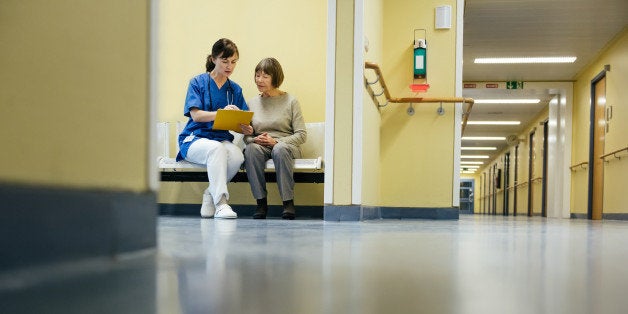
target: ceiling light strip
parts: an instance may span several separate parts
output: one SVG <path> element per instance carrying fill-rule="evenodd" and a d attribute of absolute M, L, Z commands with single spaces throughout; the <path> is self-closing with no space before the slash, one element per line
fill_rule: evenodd
<path fill-rule="evenodd" d="M 505 137 L 464 137 L 460 138 L 464 141 L 465 140 L 470 140 L 487 141 L 498 141 L 505 140 Z"/>
<path fill-rule="evenodd" d="M 520 125 L 521 122 L 519 121 L 467 121 L 467 125 Z"/>
<path fill-rule="evenodd" d="M 577 57 L 571 56 L 563 56 L 561 57 L 518 57 L 496 58 L 475 58 L 473 63 L 480 64 L 518 64 L 541 63 L 574 63 Z"/>
<path fill-rule="evenodd" d="M 495 150 L 498 148 L 494 147 L 461 147 L 461 150 L 477 150 L 490 151 Z"/>
<path fill-rule="evenodd" d="M 540 99 L 477 99 L 473 101 L 476 104 L 536 104 L 540 103 Z"/>

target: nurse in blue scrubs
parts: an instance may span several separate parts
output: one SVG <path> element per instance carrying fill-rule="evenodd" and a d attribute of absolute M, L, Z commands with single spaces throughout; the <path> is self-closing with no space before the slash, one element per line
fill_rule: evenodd
<path fill-rule="evenodd" d="M 244 160 L 242 150 L 232 142 L 234 138 L 228 131 L 212 129 L 218 109 L 241 110 L 248 110 L 241 88 L 238 84 L 229 79 L 237 64 L 239 56 L 237 46 L 230 39 L 222 38 L 213 45 L 211 53 L 207 58 L 206 65 L 206 72 L 191 79 L 189 84 L 184 107 L 184 115 L 189 118 L 186 126 L 178 138 L 180 151 L 177 156 L 177 161 L 185 159 L 190 162 L 206 165 L 209 182 L 209 187 L 204 191 L 203 200 L 200 211 L 202 218 L 237 218 L 237 215 L 228 204 L 229 195 L 227 184 L 239 170 Z"/>

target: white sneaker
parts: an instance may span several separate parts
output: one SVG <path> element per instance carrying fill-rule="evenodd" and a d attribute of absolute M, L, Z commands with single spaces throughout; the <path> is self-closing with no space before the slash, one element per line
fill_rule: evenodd
<path fill-rule="evenodd" d="M 215 207 L 213 198 L 211 194 L 207 192 L 203 193 L 203 198 L 202 205 L 200 210 L 200 214 L 202 218 L 210 218 L 214 216 L 216 211 L 216 207 Z"/>
<path fill-rule="evenodd" d="M 221 204 L 217 205 L 215 213 L 214 218 L 231 219 L 237 218 L 237 215 L 228 204 Z"/>

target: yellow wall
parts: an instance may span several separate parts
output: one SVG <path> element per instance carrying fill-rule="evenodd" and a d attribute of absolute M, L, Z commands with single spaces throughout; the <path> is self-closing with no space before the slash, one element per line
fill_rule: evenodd
<path fill-rule="evenodd" d="M 609 131 L 605 136 L 605 146 L 604 151 L 608 153 L 628 146 L 626 134 L 628 134 L 628 109 L 626 88 L 628 84 L 628 27 L 608 46 L 592 64 L 578 74 L 574 89 L 572 165 L 588 160 L 589 149 L 590 93 L 591 80 L 603 70 L 604 65 L 609 64 L 611 69 L 606 75 L 606 107 L 612 106 L 613 114 L 609 127 Z M 628 207 L 625 200 L 625 188 L 628 183 L 628 155 L 624 152 L 625 158 L 613 159 L 604 165 L 604 198 L 603 213 L 628 213 Z M 572 213 L 587 214 L 587 181 L 588 169 L 572 171 L 571 207 Z"/>
<path fill-rule="evenodd" d="M 380 131 L 381 117 L 380 112 L 368 93 L 365 88 L 363 91 L 363 124 L 362 133 L 363 137 L 362 154 L 363 169 L 362 174 L 362 205 L 369 206 L 378 206 L 380 202 Z M 364 51 L 364 60 L 380 64 L 383 60 L 382 56 L 384 51 L 383 40 L 383 0 L 365 0 L 364 24 L 364 28 L 365 37 L 368 41 L 368 51 Z M 374 81 L 376 77 L 372 70 L 365 70 L 365 76 L 369 78 L 369 81 Z"/>
<path fill-rule="evenodd" d="M 319 122 L 325 120 L 325 86 L 327 11 L 327 1 L 301 1 L 279 0 L 272 3 L 248 0 L 220 1 L 191 0 L 187 1 L 160 1 L 157 14 L 158 55 L 157 86 L 158 120 L 163 121 L 187 121 L 182 113 L 188 82 L 192 77 L 205 71 L 205 59 L 215 41 L 222 37 L 231 38 L 239 48 L 240 57 L 236 70 L 230 78 L 242 86 L 245 99 L 250 99 L 258 93 L 253 78 L 255 65 L 263 58 L 271 56 L 277 58 L 282 65 L 286 77 L 281 89 L 294 95 L 299 99 L 306 122 Z M 199 203 L 202 191 L 207 183 L 161 183 L 158 199 L 159 203 Z M 323 205 L 323 184 L 297 184 L 295 200 L 297 204 Z M 254 203 L 248 183 L 233 183 L 229 186 L 232 204 Z M 279 201 L 276 185 L 269 184 L 269 201 L 273 204 Z M 171 153 L 176 153 L 175 134 L 171 133 Z"/>
<path fill-rule="evenodd" d="M 384 206 L 407 207 L 452 207 L 454 139 L 454 109 L 452 104 L 444 104 L 446 114 L 440 117 L 436 112 L 440 104 L 414 104 L 415 113 L 412 117 L 406 114 L 407 104 L 390 104 L 381 110 L 381 149 L 380 153 L 381 163 L 380 175 L 381 179 L 381 202 Z M 393 97 L 414 97 L 408 87 L 413 81 L 413 49 L 414 29 L 427 29 L 427 81 L 431 86 L 429 92 L 420 95 L 427 97 L 454 97 L 455 80 L 456 0 L 435 0 L 413 1 L 389 0 L 384 3 L 383 57 L 380 63 L 387 84 Z M 448 30 L 434 30 L 434 9 L 441 5 L 452 5 L 452 28 Z M 417 38 L 421 37 L 421 32 L 417 32 Z"/>
<path fill-rule="evenodd" d="M 0 151 L 0 181 L 16 183 L 76 188 L 145 191 L 149 189 L 148 174 L 148 44 L 148 1 L 39 1 L 0 1 L 0 8 L 0 86 L 0 123 L 2 130 L 0 137 L 3 147 Z"/>

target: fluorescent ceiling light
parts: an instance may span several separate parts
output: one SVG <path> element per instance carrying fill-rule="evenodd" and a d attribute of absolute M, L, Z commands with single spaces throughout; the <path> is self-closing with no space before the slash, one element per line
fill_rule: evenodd
<path fill-rule="evenodd" d="M 480 166 L 478 165 L 463 165 L 465 166 L 461 166 L 461 168 L 472 170 L 475 169 L 479 169 Z"/>
<path fill-rule="evenodd" d="M 520 57 L 498 58 L 476 58 L 473 63 L 480 64 L 512 64 L 535 63 L 573 63 L 578 58 L 571 56 L 565 56 L 561 57 Z"/>
<path fill-rule="evenodd" d="M 461 147 L 461 150 L 495 150 L 498 148 L 494 147 Z"/>
<path fill-rule="evenodd" d="M 460 161 L 461 165 L 470 165 L 468 164 L 479 165 L 484 164 L 484 162 L 480 161 Z"/>
<path fill-rule="evenodd" d="M 466 159 L 474 158 L 483 159 L 487 159 L 490 157 L 487 155 L 461 155 L 461 158 Z"/>
<path fill-rule="evenodd" d="M 489 141 L 496 141 L 505 140 L 505 137 L 462 137 L 462 140 L 472 140 Z"/>
<path fill-rule="evenodd" d="M 474 174 L 475 172 L 475 170 L 464 170 L 462 171 L 461 172 L 461 173 L 468 174 Z"/>
<path fill-rule="evenodd" d="M 473 101 L 476 104 L 536 104 L 540 103 L 540 99 L 477 99 Z"/>
<path fill-rule="evenodd" d="M 520 125 L 521 122 L 519 121 L 467 121 L 467 125 Z"/>

